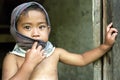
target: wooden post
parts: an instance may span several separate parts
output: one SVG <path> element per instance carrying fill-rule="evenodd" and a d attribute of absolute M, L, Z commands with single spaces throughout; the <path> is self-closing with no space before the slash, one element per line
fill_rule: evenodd
<path fill-rule="evenodd" d="M 106 14 L 103 15 L 104 18 L 103 21 L 105 22 L 104 26 L 105 28 L 106 23 L 110 22 L 112 19 L 113 24 L 113 28 L 114 27 L 118 29 L 118 35 L 116 39 L 116 41 L 114 45 L 111 50 L 110 50 L 106 56 L 104 56 L 104 60 L 103 63 L 104 61 L 103 65 L 104 63 L 103 68 L 103 80 L 119 80 L 120 78 L 120 48 L 119 50 L 120 46 L 120 33 L 119 35 L 120 29 L 120 10 L 119 12 L 120 8 L 120 0 L 103 0 L 103 1 L 105 4 L 103 10 L 106 11 Z M 106 19 L 107 17 L 107 20 L 104 20 Z"/>
<path fill-rule="evenodd" d="M 92 0 L 92 4 L 93 2 L 92 7 L 92 16 L 93 30 L 93 35 L 94 47 L 96 47 L 100 45 L 101 41 L 100 41 L 101 27 L 101 0 Z M 101 74 L 102 69 L 101 60 L 99 60 L 95 62 L 94 65 L 94 80 L 102 80 L 102 72 Z"/>
<path fill-rule="evenodd" d="M 106 28 L 108 24 L 112 21 L 112 12 L 111 8 L 112 4 L 111 5 L 111 0 L 103 0 L 103 40 L 104 42 Z M 108 51 L 106 55 L 105 53 L 105 56 L 103 58 L 103 80 L 113 80 L 112 73 L 112 53 L 110 49 L 109 53 Z"/>
<path fill-rule="evenodd" d="M 112 73 L 113 79 L 111 80 L 120 80 L 120 0 L 111 0 L 112 2 L 112 12 L 113 18 L 112 16 L 113 23 L 113 27 L 117 28 L 118 30 L 118 35 L 116 39 L 116 41 L 112 49 L 112 61 L 113 59 L 112 64 L 113 67 L 112 70 L 113 68 Z"/>

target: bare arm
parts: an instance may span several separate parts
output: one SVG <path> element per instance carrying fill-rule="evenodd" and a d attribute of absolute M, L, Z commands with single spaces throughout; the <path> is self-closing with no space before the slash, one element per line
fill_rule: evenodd
<path fill-rule="evenodd" d="M 46 56 L 42 55 L 44 51 L 40 49 L 42 49 L 42 47 L 41 46 L 37 47 L 37 43 L 33 44 L 33 45 L 31 49 L 27 51 L 25 59 L 21 67 L 19 68 L 18 69 L 15 57 L 11 56 L 6 56 L 6 57 L 3 64 L 3 69 L 2 80 L 29 80 L 29 78 L 31 74 L 34 69 L 45 57 Z"/>
<path fill-rule="evenodd" d="M 3 64 L 2 80 L 28 80 L 28 79 L 26 79 L 27 77 L 29 77 L 30 73 L 32 72 L 32 67 L 30 68 L 29 65 L 27 65 L 27 63 L 24 63 L 20 69 L 19 70 L 16 63 L 16 60 L 14 55 L 8 54 L 4 60 L 4 63 Z M 24 76 L 26 76 L 24 77 Z M 26 77 L 26 78 L 25 77 Z M 25 79 L 24 78 L 25 78 Z"/>
<path fill-rule="evenodd" d="M 82 54 L 74 54 L 66 51 L 62 49 L 58 50 L 58 51 L 60 54 L 60 61 L 62 61 L 62 62 L 67 64 L 79 66 L 83 66 L 88 64 L 98 59 L 102 56 L 111 48 L 115 41 L 116 35 L 117 37 L 117 33 L 118 31 L 114 28 L 110 28 L 112 27 L 112 23 L 108 25 L 106 33 L 105 42 L 98 47 L 89 51 L 86 52 Z"/>

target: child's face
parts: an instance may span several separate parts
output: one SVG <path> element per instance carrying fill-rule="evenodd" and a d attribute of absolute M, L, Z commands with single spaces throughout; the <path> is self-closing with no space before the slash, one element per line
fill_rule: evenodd
<path fill-rule="evenodd" d="M 50 27 L 48 27 L 46 20 L 46 19 L 45 15 L 41 12 L 39 11 L 31 10 L 25 15 L 21 15 L 18 22 L 17 27 L 18 32 L 26 36 L 36 40 L 44 40 L 42 41 L 47 42 L 48 40 L 49 35 L 50 31 Z"/>

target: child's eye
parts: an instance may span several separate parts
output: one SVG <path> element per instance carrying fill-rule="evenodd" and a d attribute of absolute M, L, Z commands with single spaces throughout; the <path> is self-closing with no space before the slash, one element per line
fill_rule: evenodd
<path fill-rule="evenodd" d="M 39 29 L 43 30 L 44 28 L 45 30 L 47 26 L 43 25 L 39 26 Z"/>
<path fill-rule="evenodd" d="M 24 29 L 29 30 L 32 28 L 29 26 L 24 26 Z"/>

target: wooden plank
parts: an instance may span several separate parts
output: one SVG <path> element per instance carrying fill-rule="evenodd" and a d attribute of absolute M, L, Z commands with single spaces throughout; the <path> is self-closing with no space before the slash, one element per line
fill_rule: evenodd
<path fill-rule="evenodd" d="M 113 76 L 113 80 L 119 80 L 120 78 L 120 33 L 118 33 L 118 35 L 116 39 L 116 43 L 114 45 L 112 49 L 112 57 L 113 55 L 112 59 L 113 57 L 113 63 L 112 61 L 113 67 L 113 71 L 112 69 Z M 112 12 L 113 16 L 113 26 L 118 29 L 118 32 L 120 32 L 120 0 L 111 0 L 112 2 L 112 10 L 113 14 Z"/>
<path fill-rule="evenodd" d="M 100 36 L 101 30 L 100 32 L 101 27 L 100 29 L 101 25 L 101 0 L 92 0 L 93 5 L 92 6 L 92 15 L 93 29 L 93 37 L 94 47 L 96 47 L 100 45 Z M 94 80 L 102 80 L 101 69 L 102 71 L 101 60 L 99 60 L 95 62 L 94 65 Z"/>
<path fill-rule="evenodd" d="M 103 80 L 113 80 L 112 73 L 112 55 L 111 57 L 112 53 L 111 55 L 111 49 L 103 58 Z M 105 30 L 107 25 L 111 22 L 112 18 L 111 15 L 112 17 L 111 11 L 112 13 L 111 8 L 111 0 L 103 0 L 103 40 L 104 42 L 105 34 Z"/>

